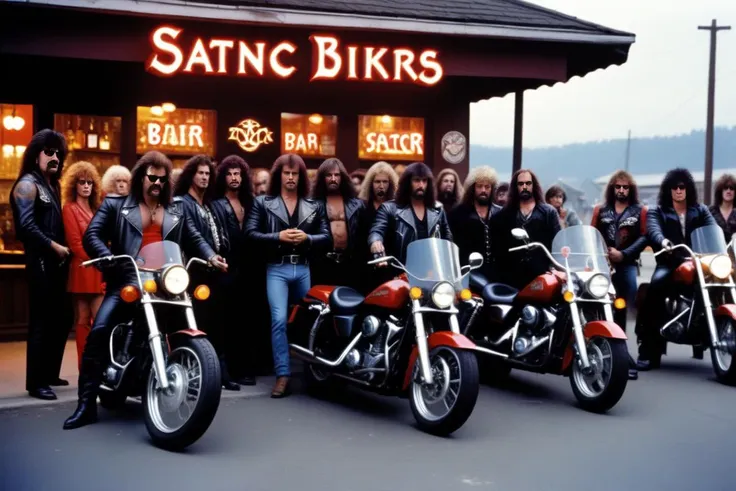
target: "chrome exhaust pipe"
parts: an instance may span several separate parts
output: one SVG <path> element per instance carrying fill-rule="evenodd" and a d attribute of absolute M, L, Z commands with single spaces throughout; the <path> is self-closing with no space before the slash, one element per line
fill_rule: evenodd
<path fill-rule="evenodd" d="M 530 353 L 535 350 L 543 344 L 547 342 L 551 337 L 550 335 L 547 335 L 533 342 L 527 349 L 520 353 L 514 355 L 517 356 L 524 356 Z"/>
<path fill-rule="evenodd" d="M 362 333 L 358 333 L 357 335 L 345 349 L 337 359 L 333 361 L 315 355 L 314 352 L 295 344 L 290 344 L 289 347 L 298 355 L 302 355 L 306 361 L 320 363 L 320 364 L 332 367 L 336 367 L 343 363 L 348 354 L 362 337 Z"/>

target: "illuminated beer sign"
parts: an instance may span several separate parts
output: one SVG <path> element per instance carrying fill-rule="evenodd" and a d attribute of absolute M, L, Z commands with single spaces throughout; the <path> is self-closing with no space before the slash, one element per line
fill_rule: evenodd
<path fill-rule="evenodd" d="M 424 160 L 424 118 L 396 117 L 385 115 L 381 116 L 359 115 L 358 147 L 360 159 L 379 160 Z"/>
<path fill-rule="evenodd" d="M 166 153 L 185 155 L 204 154 L 212 156 L 215 154 L 215 135 L 216 111 L 175 108 L 170 111 L 156 110 L 157 107 L 137 106 L 137 137 L 136 152 L 141 154 L 151 150 L 156 150 Z"/>
<path fill-rule="evenodd" d="M 281 153 L 295 153 L 303 157 L 332 157 L 336 155 L 337 126 L 337 116 L 317 114 L 305 114 L 281 113 Z"/>
<path fill-rule="evenodd" d="M 178 73 L 256 77 L 272 76 L 289 79 L 297 70 L 297 45 L 287 40 L 274 43 L 222 37 L 206 38 L 191 36 L 185 39 L 181 28 L 166 25 L 155 28 L 151 36 L 152 52 L 146 64 L 147 70 L 159 76 L 172 76 Z M 443 78 L 444 72 L 437 50 L 427 49 L 419 51 L 403 47 L 351 44 L 344 47 L 336 35 L 313 35 L 309 37 L 312 47 L 312 62 L 310 80 L 338 80 L 415 83 L 420 85 L 433 86 Z"/>

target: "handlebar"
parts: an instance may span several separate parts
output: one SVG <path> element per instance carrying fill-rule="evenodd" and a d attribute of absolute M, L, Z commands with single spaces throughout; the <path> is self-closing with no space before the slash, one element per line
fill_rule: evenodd
<path fill-rule="evenodd" d="M 685 249 L 691 256 L 695 256 L 696 255 L 692 249 L 685 244 L 678 244 L 668 248 L 663 248 L 659 251 L 653 254 L 654 258 L 665 252 L 670 252 L 676 249 L 681 248 Z"/>
<path fill-rule="evenodd" d="M 556 260 L 551 254 L 544 244 L 537 242 L 533 242 L 520 246 L 509 249 L 509 252 L 513 252 L 523 250 L 527 250 L 536 247 L 540 248 L 544 251 L 551 263 L 559 269 L 560 269 L 566 272 L 567 268 Z"/>

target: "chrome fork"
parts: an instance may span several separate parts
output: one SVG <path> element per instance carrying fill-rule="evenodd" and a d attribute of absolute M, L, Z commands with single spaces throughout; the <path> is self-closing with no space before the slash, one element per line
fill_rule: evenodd
<path fill-rule="evenodd" d="M 428 349 L 428 343 L 422 315 L 420 311 L 421 306 L 418 300 L 413 300 L 412 303 L 415 326 L 415 331 L 420 363 L 421 375 L 425 384 L 433 384 L 433 378 L 430 367 Z"/>
<path fill-rule="evenodd" d="M 143 307 L 149 330 L 148 342 L 152 353 L 153 363 L 153 367 L 160 385 L 163 390 L 168 390 L 170 386 L 167 375 L 162 344 L 163 338 L 158 326 L 153 306 L 150 302 L 151 298 L 148 293 L 144 293 L 143 302 Z M 193 313 L 191 313 L 191 307 L 187 307 L 187 319 L 191 326 L 193 318 Z M 192 318 L 190 321 L 190 314 Z"/>

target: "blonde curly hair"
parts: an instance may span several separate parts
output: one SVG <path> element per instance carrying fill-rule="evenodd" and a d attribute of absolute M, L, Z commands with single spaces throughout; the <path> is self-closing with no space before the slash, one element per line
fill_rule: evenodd
<path fill-rule="evenodd" d="M 398 187 L 399 176 L 391 165 L 384 161 L 379 161 L 372 165 L 368 170 L 363 181 L 359 197 L 361 199 L 368 202 L 372 202 L 374 197 L 373 194 L 373 182 L 376 176 L 381 173 L 388 174 L 390 183 L 387 195 L 389 200 L 393 198 Z"/>
<path fill-rule="evenodd" d="M 107 194 L 116 194 L 115 186 L 115 182 L 118 178 L 123 177 L 127 179 L 130 184 L 131 178 L 131 172 L 127 167 L 120 165 L 111 165 L 106 171 L 102 177 L 102 191 Z"/>
<path fill-rule="evenodd" d="M 92 192 L 89 198 L 89 203 L 92 211 L 96 211 L 101 201 L 101 179 L 99 173 L 96 168 L 92 163 L 85 161 L 78 161 L 66 169 L 61 181 L 62 199 L 62 204 L 73 203 L 77 198 L 76 186 L 79 179 L 89 179 L 93 181 L 93 185 Z"/>

